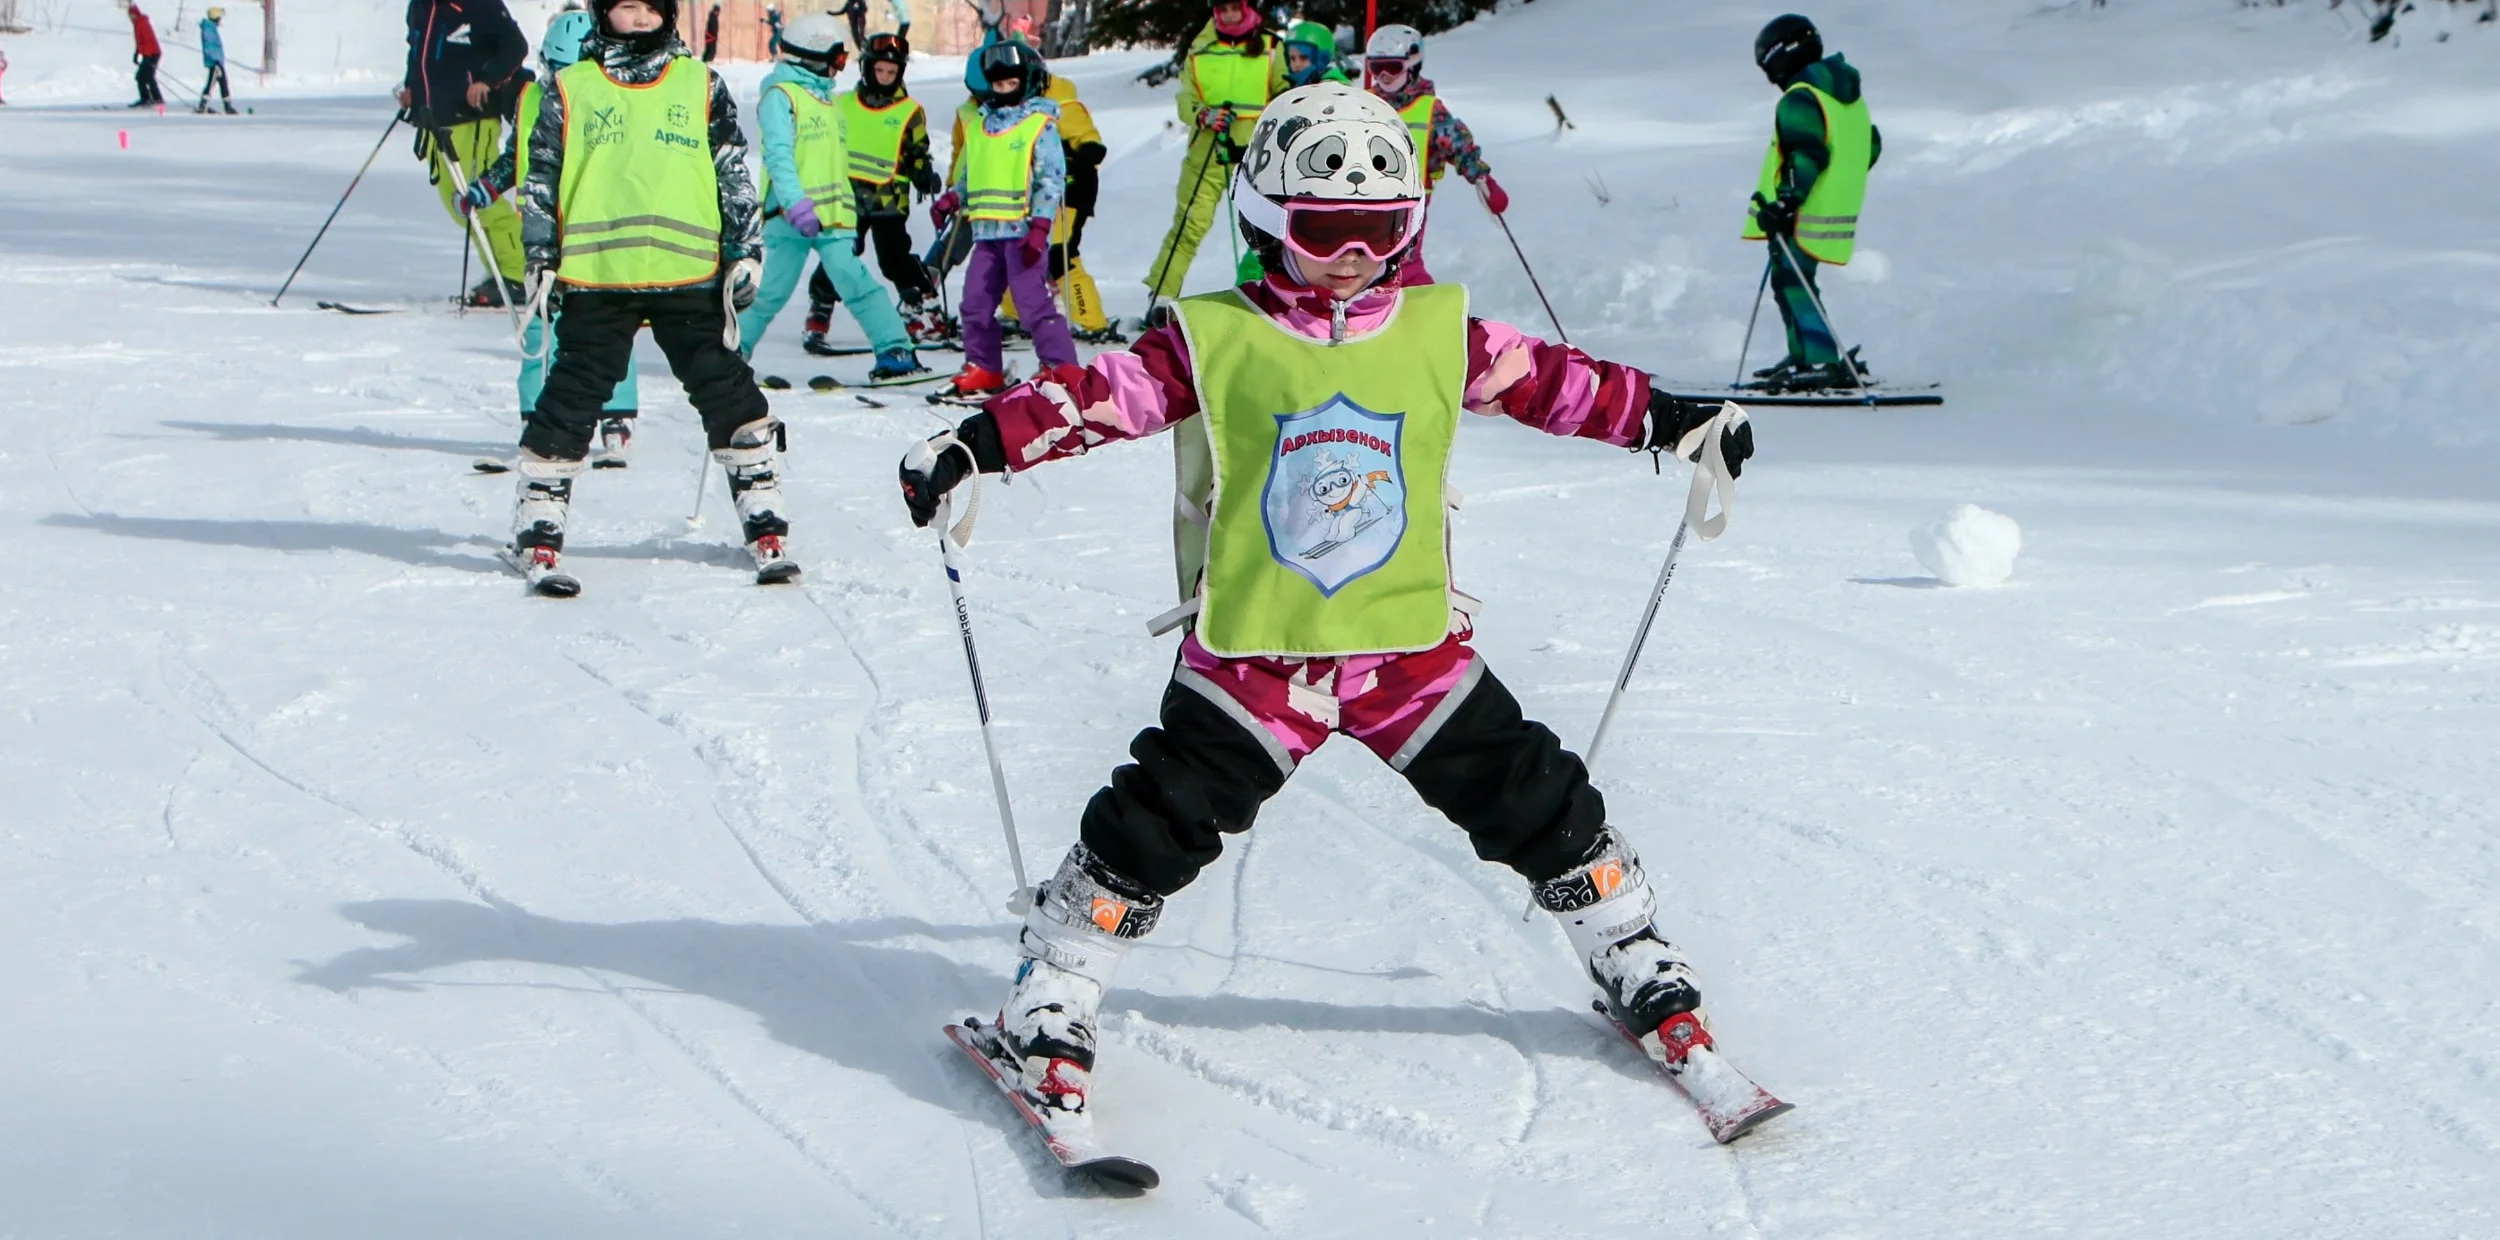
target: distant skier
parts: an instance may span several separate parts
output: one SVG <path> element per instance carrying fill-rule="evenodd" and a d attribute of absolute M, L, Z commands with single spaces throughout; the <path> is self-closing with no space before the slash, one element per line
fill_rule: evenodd
<path fill-rule="evenodd" d="M 902 35 L 878 32 L 867 40 L 856 87 L 841 97 L 848 179 L 881 272 L 893 288 L 906 328 L 915 343 L 937 344 L 951 337 L 937 303 L 938 291 L 913 249 L 908 222 L 914 194 L 933 200 L 945 187 L 933 161 L 925 110 L 910 94 L 905 78 L 911 50 Z M 828 279 L 824 306 L 811 305 L 809 330 L 821 338 L 820 310 L 829 313 L 833 290 Z"/>
<path fill-rule="evenodd" d="M 1065 160 L 1056 122 L 1057 106 L 1040 94 L 1041 56 L 1022 41 L 992 42 L 976 58 L 986 86 L 976 120 L 967 126 L 957 170 L 946 193 L 932 204 L 932 221 L 943 235 L 960 211 L 971 239 L 961 309 L 965 362 L 948 393 L 955 398 L 985 396 L 1004 389 L 1003 336 L 997 309 L 1011 290 L 1042 365 L 1073 363 L 1077 356 L 1067 323 L 1048 288 L 1048 250 L 1055 217 L 1064 209 Z"/>
<path fill-rule="evenodd" d="M 1428 164 L 1428 185 L 1437 187 L 1439 180 L 1453 170 L 1481 189 L 1484 203 L 1497 216 L 1507 212 L 1509 196 L 1491 173 L 1470 130 L 1441 101 L 1431 80 L 1423 76 L 1423 41 L 1420 32 L 1405 25 L 1384 25 L 1376 30 L 1365 51 L 1366 87 L 1396 108 Z M 1434 283 L 1423 259 L 1424 234 L 1419 230 L 1415 247 L 1401 266 L 1401 279 L 1410 286 Z"/>
<path fill-rule="evenodd" d="M 1258 8 L 1245 0 L 1214 0 L 1209 21 L 1192 40 L 1180 70 L 1176 106 L 1190 137 L 1177 183 L 1172 224 L 1149 267 L 1146 281 L 1150 305 L 1178 297 L 1200 244 L 1213 221 L 1227 181 L 1268 100 L 1288 88 L 1283 53 L 1274 36 L 1264 29 Z M 1234 275 L 1243 281 L 1256 278 L 1253 261 L 1245 254 Z"/>
<path fill-rule="evenodd" d="M 466 232 L 468 226 L 457 201 L 460 185 L 474 180 L 502 151 L 504 125 L 517 103 L 529 43 L 501 0 L 410 0 L 406 16 L 408 53 L 403 81 L 394 95 L 419 134 L 416 149 L 448 215 Z M 519 214 L 506 202 L 475 213 L 488 246 L 486 276 L 465 295 L 470 305 L 499 305 L 494 285 L 498 278 L 506 283 L 505 295 L 518 302 L 524 265 Z"/>
<path fill-rule="evenodd" d="M 224 115 L 238 114 L 233 106 L 220 25 L 226 10 L 219 6 L 210 6 L 199 24 L 201 50 L 207 75 L 195 113 L 208 112 L 209 92 L 213 86 L 222 101 Z"/>
<path fill-rule="evenodd" d="M 561 10 L 551 21 L 539 44 L 544 80 L 530 79 L 523 84 L 516 106 L 514 124 L 500 157 L 472 183 L 461 204 L 464 211 L 481 210 L 526 180 L 529 141 L 545 97 L 559 73 L 580 61 L 584 44 L 596 30 L 596 20 L 585 10 Z M 602 409 L 597 439 L 588 458 L 596 468 L 623 468 L 629 464 L 633 430 L 638 414 L 638 379 L 629 355 L 628 366 Z M 518 407 L 525 423 L 538 403 L 555 351 L 547 330 L 535 314 L 526 320 L 517 383 Z M 560 318 L 560 307 L 551 307 L 551 314 Z"/>
<path fill-rule="evenodd" d="M 927 374 L 887 291 L 874 280 L 860 260 L 858 198 L 850 174 L 856 166 L 847 150 L 846 109 L 833 81 L 848 57 L 839 20 L 828 14 L 806 14 L 787 24 L 773 66 L 761 85 L 756 114 L 764 171 L 760 197 L 765 211 L 763 274 L 755 303 L 740 315 L 741 351 L 748 356 L 799 283 L 812 252 L 876 351 L 871 383 L 896 382 Z"/>
<path fill-rule="evenodd" d="M 1305 20 L 1297 22 L 1288 29 L 1284 42 L 1287 78 L 1291 86 L 1303 86 L 1322 81 L 1347 82 L 1349 77 L 1336 63 L 1334 34 L 1328 26 Z"/>
<path fill-rule="evenodd" d="M 1111 443 L 1173 431 L 1184 450 L 1177 547 L 1188 629 L 1159 716 L 1083 812 L 1079 841 L 1038 891 L 1020 936 L 1021 959 L 995 1028 L 973 1034 L 1046 1125 L 1084 1127 L 1100 1006 L 1122 958 L 1312 752 L 1335 733 L 1353 736 L 1466 832 L 1479 858 L 1509 865 L 1556 919 L 1612 1016 L 1671 1071 L 1711 1040 L 1684 956 L 1655 928 L 1653 888 L 1579 759 L 1522 709 L 1470 644 L 1473 624 L 1448 572 L 1445 472 L 1464 410 L 1503 416 L 1548 433 L 1638 450 L 1697 450 L 1722 407 L 1654 392 L 1647 375 L 1470 315 L 1462 287 L 1400 287 L 1394 270 L 1411 249 L 1428 188 L 1408 127 L 1388 103 L 1342 83 L 1295 88 L 1268 104 L 1234 184 L 1235 209 L 1266 274 L 1257 283 L 1179 301 L 1175 324 L 1150 329 L 1132 350 L 1047 369 L 907 456 L 900 477 L 911 519 L 928 526 L 942 497 L 972 472 L 1021 472 Z M 1739 421 L 1718 436 L 1733 473 L 1751 453 L 1751 429 Z"/>
<path fill-rule="evenodd" d="M 630 365 L 632 341 L 647 324 L 705 427 L 713 459 L 723 467 L 760 583 L 792 581 L 800 570 L 787 556 L 777 445 L 783 432 L 734 343 L 733 311 L 752 303 L 760 275 L 761 219 L 734 102 L 720 77 L 694 59 L 674 33 L 679 0 L 592 0 L 599 29 L 582 46 L 582 60 L 556 76 L 531 133 L 521 194 L 532 306 L 563 298 L 555 361 L 519 442 L 519 485 L 509 557 L 542 593 L 572 594 L 579 587 L 559 569 L 572 492 L 605 404 Z"/>
<path fill-rule="evenodd" d="M 150 19 L 133 0 L 122 0 L 132 26 L 134 42 L 133 64 L 137 66 L 135 76 L 139 98 L 129 106 L 133 108 L 162 105 L 164 101 L 157 78 L 157 67 L 162 57 L 162 46 Z"/>
<path fill-rule="evenodd" d="M 1819 264 L 1845 265 L 1852 257 L 1869 170 L 1880 157 L 1882 142 L 1862 95 L 1860 74 L 1837 53 L 1826 58 L 1820 34 L 1808 18 L 1790 13 L 1765 25 L 1755 43 L 1755 64 L 1782 93 L 1744 234 L 1748 240 L 1769 240 L 1770 285 L 1786 331 L 1787 353 L 1779 363 L 1754 373 L 1759 386 L 1776 391 L 1808 391 L 1859 386 L 1863 364 L 1842 357 L 1830 327 L 1817 306 Z"/>

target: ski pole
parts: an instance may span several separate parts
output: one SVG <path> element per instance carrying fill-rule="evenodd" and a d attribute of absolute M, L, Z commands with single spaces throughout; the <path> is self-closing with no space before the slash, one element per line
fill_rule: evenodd
<path fill-rule="evenodd" d="M 1780 233 L 1771 233 L 1771 239 L 1780 249 L 1795 276 L 1824 322 L 1827 332 L 1833 337 L 1834 345 L 1851 376 L 1853 387 L 1872 405 L 1875 400 L 1875 393 L 1865 385 L 1857 363 L 1851 351 L 1845 348 L 1816 287 L 1806 276 L 1787 238 Z"/>
<path fill-rule="evenodd" d="M 463 213 L 463 219 L 471 236 L 478 242 L 488 260 L 498 301 L 507 312 L 517 342 L 524 332 L 519 309 L 513 303 L 491 244 L 474 212 Z M 453 178 L 456 194 L 465 198 L 470 184 L 461 169 L 457 151 L 449 142 L 447 133 L 439 129 L 429 130 L 443 161 L 443 165 Z"/>
<path fill-rule="evenodd" d="M 967 542 L 979 508 L 978 473 L 974 473 L 974 491 L 964 519 L 950 529 L 951 500 L 942 501 L 932 527 L 938 530 L 944 568 L 965 655 L 996 801 L 1016 887 L 1006 904 L 1010 912 L 1022 916 L 1031 906 L 1034 896 L 1024 865 L 964 593 L 958 551 L 960 543 Z M 946 443 L 939 450 L 970 452 L 958 443 Z"/>
<path fill-rule="evenodd" d="M 1757 291 L 1757 295 L 1748 323 L 1740 353 L 1735 378 L 1730 387 L 1741 387 L 1747 378 L 1746 364 L 1749 358 L 1750 343 L 1755 331 L 1770 279 L 1770 266 L 1766 263 Z"/>
<path fill-rule="evenodd" d="M 1206 183 L 1208 173 L 1216 166 L 1219 147 L 1212 141 L 1207 157 L 1193 186 L 1188 200 L 1170 235 L 1159 259 L 1151 285 L 1146 311 L 1147 326 L 1151 326 L 1153 314 L 1162 295 L 1159 290 L 1163 287 L 1169 264 L 1176 252 L 1178 243 Z"/>
<path fill-rule="evenodd" d="M 1491 212 L 1490 202 L 1486 202 L 1486 207 L 1504 233 L 1555 329 L 1558 337 L 1563 344 L 1570 344 L 1567 333 L 1560 322 L 1538 279 L 1503 215 Z M 1485 191 L 1480 183 L 1475 188 L 1480 201 L 1485 201 Z"/>
<path fill-rule="evenodd" d="M 1706 542 L 1723 534 L 1734 491 L 1734 480 L 1729 476 L 1721 447 L 1722 434 L 1745 421 L 1745 411 L 1733 402 L 1723 402 L 1720 412 L 1695 433 L 1702 436 L 1683 513 L 1591 739 L 1581 757 L 1591 770 L 1627 690 L 1689 537 L 1696 533 Z M 1523 911 L 1522 922 L 1531 920 L 1537 906 L 1532 897 Z M 1707 510 L 1715 492 L 1720 510 L 1713 516 Z"/>
<path fill-rule="evenodd" d="M 395 111 L 389 124 L 330 213 L 306 250 L 269 304 L 273 307 L 277 306 L 316 248 L 358 184 L 369 169 L 402 117 Z"/>
<path fill-rule="evenodd" d="M 698 451 L 698 485 L 693 504 L 686 518 L 689 528 L 699 528 L 702 522 L 702 508 L 708 485 L 709 467 L 711 463 L 709 451 Z"/>
<path fill-rule="evenodd" d="M 468 308 L 467 302 L 468 278 L 474 242 L 465 229 L 464 236 L 460 278 L 456 294 L 456 300 L 460 315 L 464 317 Z"/>

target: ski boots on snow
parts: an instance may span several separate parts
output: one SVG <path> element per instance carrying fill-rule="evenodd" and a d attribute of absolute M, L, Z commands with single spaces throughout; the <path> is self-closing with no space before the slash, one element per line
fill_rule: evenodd
<path fill-rule="evenodd" d="M 909 336 L 915 345 L 934 347 L 951 346 L 961 341 L 960 321 L 947 315 L 933 302 L 923 300 L 904 303 L 899 309 Z"/>
<path fill-rule="evenodd" d="M 885 385 L 915 381 L 934 373 L 930 368 L 920 363 L 915 353 L 909 349 L 897 349 L 879 353 L 867 379 L 871 385 Z"/>
<path fill-rule="evenodd" d="M 523 576 L 531 592 L 548 597 L 570 598 L 580 593 L 579 582 L 561 570 L 560 560 L 573 483 L 586 466 L 581 462 L 542 457 L 524 447 L 514 462 L 519 474 L 512 539 L 500 552 L 507 563 Z"/>
<path fill-rule="evenodd" d="M 778 584 L 796 580 L 801 574 L 800 566 L 788 556 L 786 546 L 788 524 L 779 512 L 783 500 L 777 477 L 779 450 L 784 438 L 782 424 L 768 417 L 755 420 L 734 431 L 729 446 L 713 451 L 713 457 L 726 471 L 734 505 L 742 523 L 746 547 L 756 564 L 756 584 Z"/>
<path fill-rule="evenodd" d="M 930 396 L 930 402 L 974 405 L 1007 389 L 1008 383 L 1006 375 L 1000 371 L 967 363 L 950 381 L 946 386 Z"/>
<path fill-rule="evenodd" d="M 1024 958 L 1000 1013 L 995 1033 L 1020 1070 L 1019 1087 L 1046 1114 L 1083 1114 L 1089 1097 L 1102 996 L 1133 942 L 1152 930 L 1163 905 L 1162 898 L 1110 869 L 1081 844 L 1072 847 L 1054 876 L 1037 888 L 1018 941 Z"/>
<path fill-rule="evenodd" d="M 599 426 L 599 439 L 591 450 L 590 463 L 594 469 L 619 469 L 628 467 L 632 434 L 633 421 L 630 416 L 604 417 Z"/>
<path fill-rule="evenodd" d="M 830 312 L 811 309 L 803 326 L 802 347 L 805 352 L 818 356 L 835 356 L 836 350 L 826 339 L 830 326 Z"/>
<path fill-rule="evenodd" d="M 1126 343 L 1130 338 L 1121 331 L 1115 321 L 1106 323 L 1098 328 L 1074 330 L 1070 333 L 1074 340 L 1083 344 L 1108 346 Z"/>
<path fill-rule="evenodd" d="M 1533 886 L 1535 902 L 1559 920 L 1586 974 L 1599 988 L 1604 1011 L 1655 1060 L 1671 1071 L 1680 1068 L 1691 1048 L 1709 1045 L 1706 1016 L 1702 1015 L 1697 987 L 1682 954 L 1654 928 L 1655 897 L 1635 854 L 1609 829 L 1592 858 L 1562 876 Z"/>
<path fill-rule="evenodd" d="M 459 299 L 459 304 L 472 308 L 498 308 L 507 303 L 497 297 L 496 286 L 500 277 L 490 272 Z M 528 301 L 527 293 L 519 282 L 506 280 L 502 282 L 510 305 L 517 307 L 525 306 Z"/>

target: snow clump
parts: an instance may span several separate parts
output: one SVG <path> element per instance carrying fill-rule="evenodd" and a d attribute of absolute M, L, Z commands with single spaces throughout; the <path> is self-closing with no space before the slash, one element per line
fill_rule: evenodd
<path fill-rule="evenodd" d="M 1920 563 L 1941 582 L 1950 586 L 1996 586 L 2010 579 L 2021 544 L 2021 529 L 2013 518 L 1966 502 L 1958 506 L 1942 520 L 1914 528 L 1909 534 L 1910 547 Z"/>

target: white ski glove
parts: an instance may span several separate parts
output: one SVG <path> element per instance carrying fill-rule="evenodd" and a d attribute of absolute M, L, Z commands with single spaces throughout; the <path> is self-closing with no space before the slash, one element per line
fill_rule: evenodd
<path fill-rule="evenodd" d="M 736 311 L 744 312 L 754 304 L 759 293 L 762 264 L 759 258 L 747 257 L 736 261 L 730 267 L 726 277 L 731 303 Z"/>

